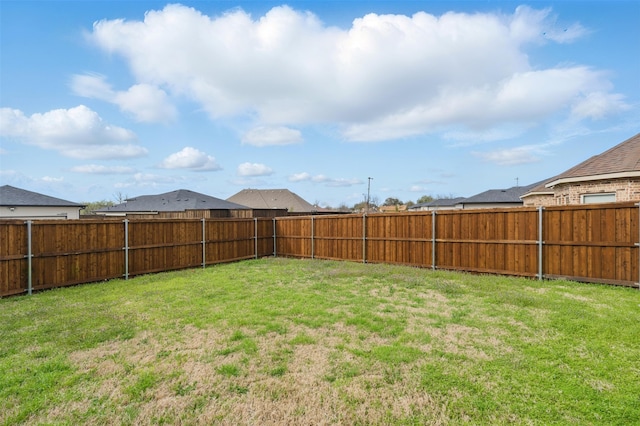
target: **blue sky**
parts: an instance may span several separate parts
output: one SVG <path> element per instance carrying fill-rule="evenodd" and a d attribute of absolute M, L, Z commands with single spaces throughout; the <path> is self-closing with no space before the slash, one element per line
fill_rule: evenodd
<path fill-rule="evenodd" d="M 0 185 L 7 184 L 77 202 L 105 200 L 186 189 L 225 199 L 245 188 L 287 189 L 320 206 L 354 205 L 364 199 L 371 176 L 371 197 L 382 203 L 388 196 L 414 202 L 423 195 L 470 196 L 485 190 L 530 184 L 556 175 L 640 132 L 640 1 L 357 1 L 187 1 L 180 3 L 149 1 L 0 1 Z"/>

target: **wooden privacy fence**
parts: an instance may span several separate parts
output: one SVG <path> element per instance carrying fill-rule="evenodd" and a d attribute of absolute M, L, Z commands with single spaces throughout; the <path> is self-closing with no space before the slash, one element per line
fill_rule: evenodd
<path fill-rule="evenodd" d="M 10 295 L 63 286 L 164 271 L 202 266 L 251 258 L 273 254 L 273 218 L 257 219 L 190 219 L 174 220 L 170 219 L 128 220 L 37 221 L 0 223 L 0 296 Z"/>
<path fill-rule="evenodd" d="M 531 208 L 457 210 L 432 212 L 239 219 L 159 219 L 114 221 L 110 220 L 0 222 L 0 296 L 23 293 L 42 289 L 169 270 L 197 267 L 270 255 L 398 264 L 444 269 L 542 278 L 565 278 L 582 281 L 638 287 L 640 263 L 640 206 L 630 203 Z"/>
<path fill-rule="evenodd" d="M 384 263 L 390 263 L 452 270 L 543 278 L 563 278 L 582 281 L 638 287 L 640 258 L 639 239 L 639 223 L 640 207 L 632 203 L 529 208 L 454 210 L 410 213 L 371 214 L 340 216 L 278 218 L 276 222 L 276 255 Z"/>

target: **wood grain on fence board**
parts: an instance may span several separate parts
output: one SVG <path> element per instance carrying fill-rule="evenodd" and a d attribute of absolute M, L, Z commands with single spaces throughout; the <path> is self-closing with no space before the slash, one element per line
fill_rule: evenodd
<path fill-rule="evenodd" d="M 122 223 L 110 221 L 89 222 L 81 221 L 34 221 L 32 225 L 32 289 L 43 289 L 121 277 L 124 273 L 124 261 L 122 253 L 124 230 Z"/>
<path fill-rule="evenodd" d="M 544 244 L 544 265 L 545 275 L 552 277 L 564 277 L 595 282 L 629 285 L 637 284 L 639 263 L 638 254 L 638 207 L 629 203 L 621 204 L 570 206 L 556 207 L 545 209 Z"/>

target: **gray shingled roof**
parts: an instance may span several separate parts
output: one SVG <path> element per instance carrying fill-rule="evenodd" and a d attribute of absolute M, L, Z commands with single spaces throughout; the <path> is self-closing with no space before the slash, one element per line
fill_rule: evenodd
<path fill-rule="evenodd" d="M 53 197 L 30 191 L 18 188 L 9 185 L 0 186 L 0 206 L 18 206 L 41 207 L 76 207 L 83 208 L 84 205 L 77 203 Z"/>
<path fill-rule="evenodd" d="M 416 204 L 410 207 L 410 209 L 418 209 L 424 207 L 452 207 L 466 199 L 463 197 L 457 197 L 455 198 L 445 198 L 433 200 L 429 202 Z"/>
<path fill-rule="evenodd" d="M 172 212 L 190 210 L 244 210 L 249 209 L 249 207 L 185 189 L 182 189 L 157 195 L 144 195 L 129 199 L 121 204 L 97 210 L 102 213 L 113 212 Z"/>
<path fill-rule="evenodd" d="M 253 189 L 245 189 L 230 197 L 226 200 L 249 206 L 255 209 L 286 209 L 290 212 L 311 212 L 318 209 L 294 193 L 286 189 L 269 189 L 265 190 Z"/>
<path fill-rule="evenodd" d="M 517 186 L 506 189 L 498 189 L 488 190 L 465 199 L 461 202 L 465 204 L 500 203 L 522 203 L 520 197 L 536 186 L 540 184 L 540 182 L 535 183 L 527 186 Z"/>

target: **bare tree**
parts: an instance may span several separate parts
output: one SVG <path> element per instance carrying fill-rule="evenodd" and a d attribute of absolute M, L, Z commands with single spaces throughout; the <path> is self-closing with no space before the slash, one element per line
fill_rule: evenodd
<path fill-rule="evenodd" d="M 121 204 L 127 200 L 128 199 L 128 195 L 121 193 L 123 192 L 118 191 L 118 192 L 114 194 L 114 198 L 117 204 Z"/>

